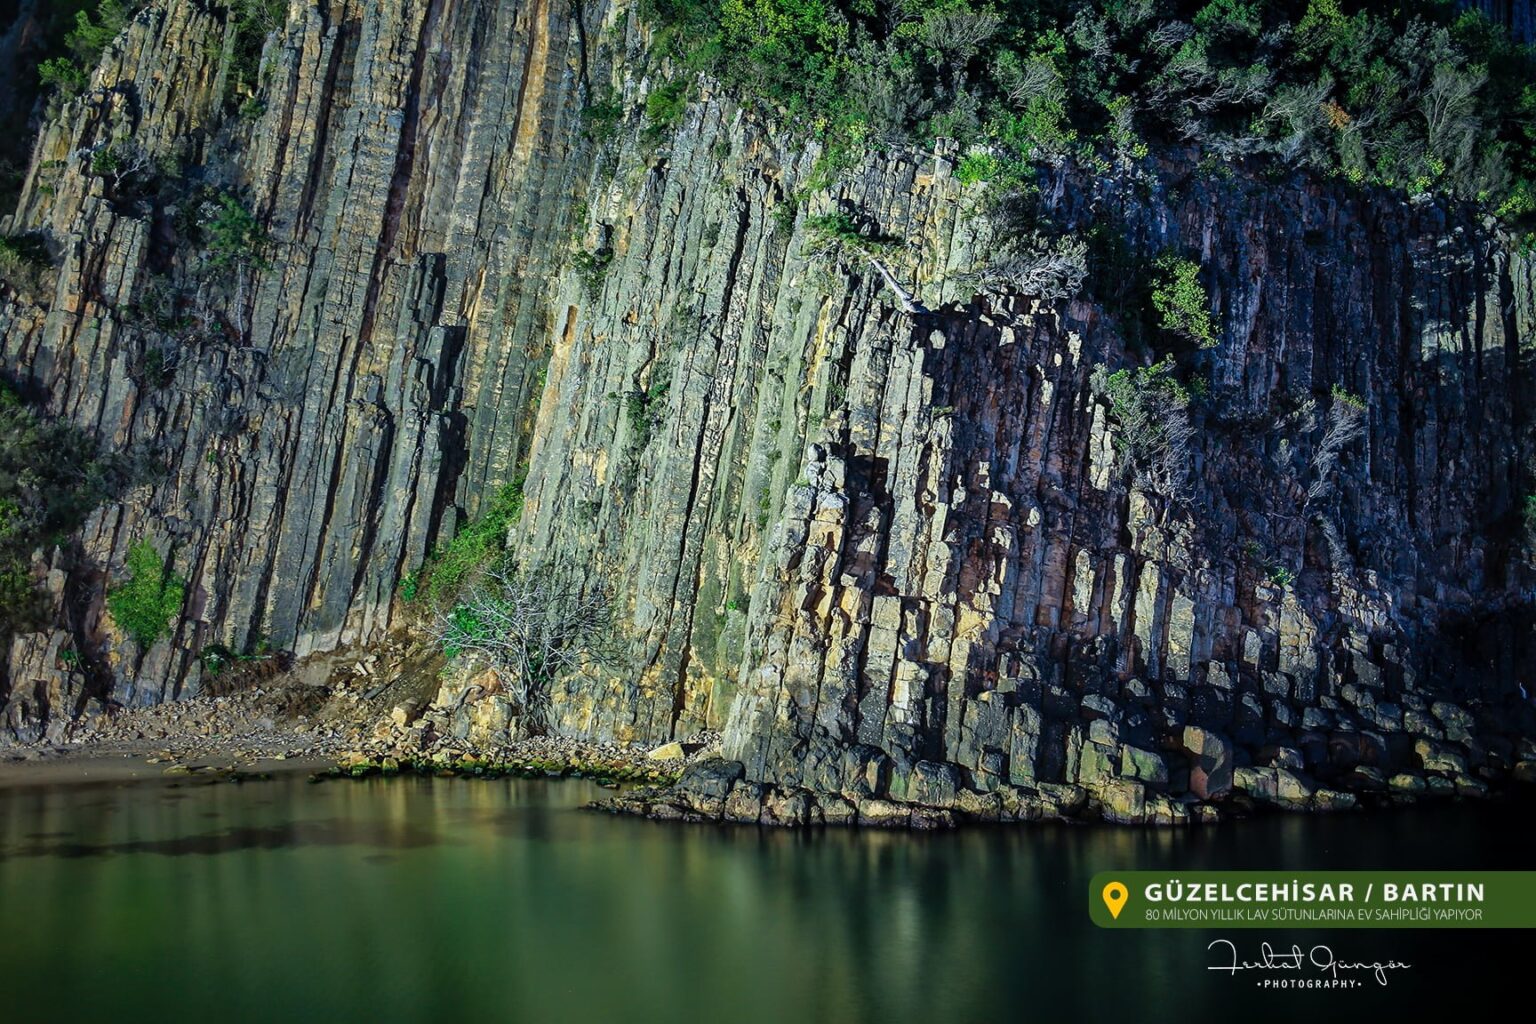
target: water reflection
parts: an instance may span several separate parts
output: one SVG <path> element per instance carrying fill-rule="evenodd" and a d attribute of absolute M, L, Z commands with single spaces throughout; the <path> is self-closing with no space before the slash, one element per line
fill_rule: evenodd
<path fill-rule="evenodd" d="M 573 810 L 600 792 L 586 783 L 399 779 L 309 786 L 300 781 L 176 790 L 137 785 L 103 793 L 64 789 L 0 792 L 0 990 L 8 993 L 8 1020 L 295 1019 L 590 1021 L 983 1021 L 1115 1015 L 1154 1019 L 1283 1019 L 1309 1007 L 1418 1011 L 1448 992 L 1456 971 L 1477 972 L 1488 947 L 1460 937 L 1397 933 L 1331 935 L 1341 953 L 1395 955 L 1425 965 L 1385 993 L 1263 995 L 1204 971 L 1209 932 L 1109 933 L 1092 928 L 1083 909 L 1088 877 L 1115 867 L 1530 867 L 1529 845 L 1511 826 L 1525 811 L 1474 806 L 1370 817 L 1274 818 L 1196 831 L 1151 831 L 1055 826 L 936 835 L 665 826 Z M 93 984 L 77 984 L 88 963 Z"/>

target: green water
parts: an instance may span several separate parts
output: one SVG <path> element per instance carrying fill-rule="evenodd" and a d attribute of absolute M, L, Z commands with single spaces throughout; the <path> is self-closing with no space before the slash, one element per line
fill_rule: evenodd
<path fill-rule="evenodd" d="M 1415 964 L 1404 979 L 1356 993 L 1254 993 L 1251 984 L 1205 970 L 1213 931 L 1103 932 L 1088 923 L 1084 895 L 1090 875 L 1109 868 L 1402 868 L 1533 867 L 1526 808 L 1464 806 L 1334 818 L 1277 817 L 1188 832 L 1054 827 L 973 830 L 937 835 L 662 825 L 577 810 L 599 791 L 584 782 L 397 779 L 309 784 L 297 779 L 239 785 L 79 787 L 0 791 L 0 1021 L 722 1021 L 849 1021 L 1262 1020 L 1312 1013 L 1412 1012 L 1516 980 L 1502 973 L 1508 934 L 1332 933 L 1323 937 L 1341 954 L 1388 954 Z"/>

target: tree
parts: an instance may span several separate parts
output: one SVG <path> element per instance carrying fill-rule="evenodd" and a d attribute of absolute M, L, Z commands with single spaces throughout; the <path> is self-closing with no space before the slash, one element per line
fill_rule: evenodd
<path fill-rule="evenodd" d="M 989 288 L 1009 289 L 1048 301 L 1056 301 L 1073 297 L 1080 294 L 1087 276 L 1087 243 L 1082 239 L 1064 235 L 1052 237 L 1039 232 L 1034 232 L 1005 249 L 983 274 L 983 285 Z"/>
<path fill-rule="evenodd" d="M 612 642 L 612 614 L 609 596 L 603 588 L 584 587 L 547 569 L 526 570 L 508 563 L 489 570 L 469 588 L 464 599 L 436 621 L 434 635 L 445 654 L 454 659 L 477 654 L 505 674 L 509 693 L 535 731 L 547 727 L 551 684 L 593 658 L 604 657 Z"/>

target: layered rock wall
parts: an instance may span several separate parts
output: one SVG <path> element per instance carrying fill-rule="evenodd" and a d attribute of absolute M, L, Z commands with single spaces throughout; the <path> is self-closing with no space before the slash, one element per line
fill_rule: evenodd
<path fill-rule="evenodd" d="M 1534 482 L 1531 394 L 1536 275 L 1531 258 L 1470 212 L 1245 168 L 1214 171 L 1177 158 L 1097 170 L 1070 165 L 1042 171 L 1040 213 L 1061 232 L 1140 257 L 1099 273 L 1128 276 L 1167 249 L 1199 259 L 1221 332 L 1208 352 L 1170 342 L 1119 279 L 1094 281 L 1070 302 L 982 292 L 976 279 L 1009 230 L 987 192 L 955 179 L 956 148 L 876 153 L 820 190 L 816 152 L 748 117 L 703 81 L 678 125 L 648 124 L 642 100 L 662 76 L 639 22 L 623 9 L 485 0 L 297 3 L 265 47 L 264 89 L 251 99 L 226 95 L 233 41 L 219 10 L 188 2 L 152 5 L 106 55 L 89 91 L 46 127 L 12 231 L 41 230 L 59 259 L 57 286 L 39 302 L 10 294 L 0 311 L 3 369 L 110 445 L 158 450 L 171 469 L 95 515 L 50 582 L 86 666 L 58 663 L 59 630 L 18 637 L 9 672 L 11 719 L 33 723 L 95 691 L 125 704 L 195 692 L 206 644 L 248 648 L 259 638 L 298 655 L 375 641 L 401 622 L 395 584 L 505 483 L 524 481 L 512 552 L 612 593 L 620 622 L 616 654 L 555 685 L 553 725 L 570 737 L 652 743 L 722 728 L 730 771 L 710 808 L 790 806 L 787 815 L 901 817 L 903 807 L 1020 807 L 1026 796 L 1131 820 L 1174 820 L 1235 786 L 1296 804 L 1334 805 L 1344 789 L 1437 784 L 1472 791 L 1529 759 L 1533 571 L 1519 511 Z M 1172 345 L 1196 396 L 1180 495 L 1140 483 L 1103 376 Z M 114 634 L 100 595 L 131 542 L 148 537 L 189 581 L 189 603 L 172 636 L 144 652 Z M 262 261 L 212 276 L 177 227 L 208 198 L 201 186 L 242 196 L 272 236 Z M 92 154 L 126 135 L 187 186 L 136 196 L 91 170 Z M 146 353 L 173 341 L 141 308 L 169 288 L 204 326 L 178 343 L 168 383 L 143 372 Z M 837 209 L 887 241 L 879 259 L 920 308 L 912 313 L 861 248 L 829 239 L 820 218 Z M 589 97 L 612 87 L 628 112 L 607 132 L 579 115 Z M 475 719 L 515 731 L 516 707 Z"/>
<path fill-rule="evenodd" d="M 6 230 L 44 232 L 59 264 L 57 286 L 37 304 L 11 300 L 0 311 L 0 363 L 58 414 L 96 432 L 110 448 L 152 447 L 170 470 L 94 516 L 84 531 L 80 607 L 70 623 L 84 650 L 113 649 L 105 689 L 117 702 L 155 702 L 197 689 L 199 649 L 213 642 L 241 651 L 260 641 L 301 655 L 383 635 L 398 578 L 417 566 L 433 543 L 513 475 L 523 453 L 545 345 L 544 281 L 570 235 L 570 160 L 587 71 L 577 10 L 563 4 L 432 1 L 291 3 L 285 26 L 266 41 L 260 97 L 225 99 L 234 40 L 220 8 L 195 2 L 154 3 L 106 53 L 86 92 L 44 128 L 21 205 Z M 111 636 L 101 616 L 101 585 L 136 539 L 150 539 L 189 582 L 190 601 L 172 636 L 143 652 Z M 271 234 L 262 265 L 218 273 L 204 264 L 185 225 L 207 216 L 200 184 L 239 196 Z M 170 201 L 122 198 L 91 166 L 95 153 L 128 139 L 157 173 L 185 182 Z M 76 678 L 11 680 L 36 715 L 83 683 Z M 145 321 L 142 305 L 172 303 L 200 329 L 173 338 Z M 154 350 L 175 368 L 164 382 L 145 380 L 144 356 Z"/>

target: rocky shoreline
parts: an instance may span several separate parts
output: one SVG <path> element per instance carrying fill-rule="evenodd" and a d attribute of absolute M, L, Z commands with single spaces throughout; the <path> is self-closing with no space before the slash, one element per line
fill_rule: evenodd
<path fill-rule="evenodd" d="M 406 774 L 484 777 L 584 776 L 606 784 L 668 785 L 677 782 L 685 766 L 718 751 L 719 735 L 708 733 L 659 747 L 587 742 L 544 736 L 513 738 L 505 731 L 492 735 L 471 728 L 474 706 L 458 699 L 458 690 L 439 690 L 438 660 L 420 647 L 401 645 L 309 661 L 251 688 L 134 708 L 111 708 L 71 721 L 69 728 L 30 742 L 0 744 L 0 781 L 18 776 L 49 783 L 191 775 L 202 781 L 235 781 L 289 769 L 309 772 L 314 779 Z"/>
<path fill-rule="evenodd" d="M 1211 823 L 1266 810 L 1335 812 L 1436 800 L 1487 798 L 1536 780 L 1536 744 L 1479 730 L 1473 713 L 1444 700 L 1410 709 L 1415 734 L 1404 736 L 1374 706 L 1378 729 L 1299 731 L 1293 744 L 1254 745 L 1252 737 L 1184 723 L 1165 744 L 1137 742 L 1148 731 L 1105 699 L 1091 695 L 1076 707 L 1060 781 L 1026 778 L 991 779 L 946 761 L 905 761 L 872 746 L 852 746 L 841 758 L 816 761 L 815 786 L 753 779 L 746 765 L 723 754 L 720 734 L 706 731 L 655 747 L 534 735 L 493 672 L 465 664 L 446 672 L 440 658 L 422 644 L 399 643 L 308 660 L 247 688 L 137 708 L 115 708 L 74 720 L 68 729 L 46 740 L 0 748 L 0 762 L 44 764 L 22 773 L 50 784 L 101 779 L 105 762 L 112 777 L 188 776 L 200 782 L 237 781 L 278 771 L 304 770 L 317 779 L 407 775 L 497 777 L 581 777 L 618 790 L 592 808 L 668 821 L 753 823 L 791 828 L 824 825 L 929 830 L 975 823 L 1066 821 L 1162 826 Z"/>
<path fill-rule="evenodd" d="M 1318 786 L 1304 774 L 1287 769 L 1246 767 L 1234 770 L 1234 788 L 1211 800 L 1151 792 L 1133 782 L 1117 779 L 1096 790 L 1081 785 L 1041 782 L 1032 787 L 1005 785 L 989 793 L 943 786 L 929 792 L 928 801 L 898 800 L 886 795 L 814 792 L 803 788 L 785 788 L 746 780 L 741 763 L 710 756 L 688 765 L 674 785 L 637 788 L 591 804 L 592 809 L 640 816 L 659 821 L 742 823 L 784 827 L 844 826 L 925 831 L 974 824 L 1020 823 L 1049 821 L 1154 826 L 1211 824 L 1266 812 L 1328 813 L 1376 809 L 1464 799 L 1501 799 L 1516 789 L 1536 785 L 1536 773 L 1526 768 L 1488 783 L 1469 779 L 1456 782 L 1441 774 L 1401 772 L 1379 784 L 1354 791 Z"/>

